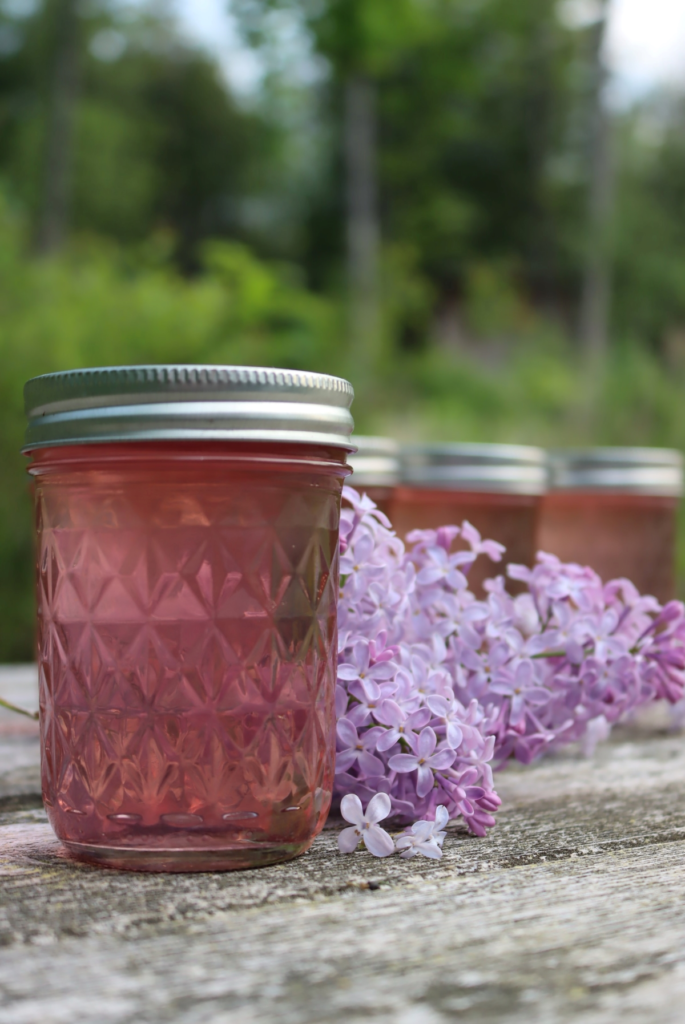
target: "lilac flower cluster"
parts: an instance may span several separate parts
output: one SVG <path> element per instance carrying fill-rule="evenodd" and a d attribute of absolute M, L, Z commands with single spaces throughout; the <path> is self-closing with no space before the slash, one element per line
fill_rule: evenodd
<path fill-rule="evenodd" d="M 505 549 L 494 541 L 483 540 L 470 523 L 411 533 L 406 550 L 387 519 L 368 498 L 347 487 L 341 521 L 338 685 L 336 696 L 337 726 L 336 793 L 350 803 L 349 794 L 367 801 L 382 793 L 384 813 L 410 822 L 420 818 L 418 834 L 440 813 L 441 822 L 461 815 L 472 833 L 482 836 L 495 824 L 493 813 L 501 802 L 494 789 L 492 770 L 512 756 L 527 764 L 549 749 L 576 740 L 589 747 L 606 735 L 615 721 L 647 701 L 662 697 L 675 704 L 685 690 L 685 608 L 677 601 L 661 607 L 654 598 L 641 596 L 627 579 L 603 583 L 594 571 L 541 553 L 534 569 L 510 564 L 507 574 L 528 588 L 516 597 L 507 593 L 502 575 L 486 582 L 486 597 L 480 601 L 468 590 L 467 573 L 481 553 L 499 562 Z M 457 537 L 467 549 L 451 551 Z M 403 848 L 413 847 L 406 833 Z"/>
<path fill-rule="evenodd" d="M 493 542 L 482 542 L 476 531 L 466 525 L 461 531 L 471 550 L 448 554 L 459 529 L 451 528 L 420 538 L 410 554 L 392 531 L 388 520 L 367 497 L 347 487 L 344 493 L 349 506 L 343 509 L 341 523 L 338 686 L 336 696 L 337 723 L 336 794 L 353 794 L 368 802 L 376 793 L 388 794 L 392 815 L 407 821 L 434 818 L 437 805 L 445 805 L 450 818 L 462 816 L 473 833 L 483 836 L 495 823 L 493 813 L 501 802 L 494 790 L 491 768 L 495 739 L 487 734 L 485 711 L 477 697 L 462 695 L 460 668 L 449 647 L 475 600 L 467 590 L 466 573 L 481 550 L 498 559 L 503 549 Z"/>
<path fill-rule="evenodd" d="M 513 612 L 515 633 L 507 632 L 505 639 L 514 655 L 507 658 L 502 647 L 497 654 L 502 660 L 486 694 L 488 731 L 496 737 L 495 760 L 502 764 L 510 755 L 527 764 L 545 750 L 580 740 L 588 754 L 597 740 L 605 738 L 614 723 L 650 700 L 664 699 L 674 704 L 682 699 L 685 686 L 685 607 L 676 600 L 661 606 L 654 597 L 640 595 L 629 579 L 616 579 L 605 584 L 591 568 L 562 563 L 555 556 L 540 552 L 534 569 L 509 564 L 508 576 L 526 584 L 529 591 L 513 599 L 506 594 L 501 577 L 489 584 L 489 604 L 507 615 Z"/>

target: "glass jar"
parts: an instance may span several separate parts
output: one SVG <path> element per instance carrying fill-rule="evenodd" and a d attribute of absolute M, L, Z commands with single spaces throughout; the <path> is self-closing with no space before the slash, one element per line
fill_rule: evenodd
<path fill-rule="evenodd" d="M 35 484 L 42 783 L 45 807 L 56 834 L 76 857 L 116 868 L 170 871 L 223 870 L 274 863 L 305 851 L 324 824 L 331 800 L 334 763 L 336 632 L 339 509 L 351 428 L 351 386 L 335 378 L 286 371 L 223 367 L 144 367 L 78 371 L 36 378 L 26 385 L 27 445 Z"/>
<path fill-rule="evenodd" d="M 437 444 L 404 448 L 402 452 L 401 482 L 395 493 L 392 508 L 392 520 L 397 533 L 404 538 L 411 530 L 434 528 L 444 525 L 460 525 L 465 518 L 476 527 L 484 538 L 496 540 L 506 546 L 505 561 L 532 565 L 535 557 L 537 523 L 541 497 L 546 488 L 547 477 L 546 456 L 543 450 L 526 446 L 483 444 Z M 481 555 L 469 573 L 469 588 L 482 597 L 482 581 L 502 571 L 502 566 Z M 516 591 L 513 580 L 506 585 Z M 457 540 L 455 550 L 463 545 Z"/>
<path fill-rule="evenodd" d="M 550 452 L 550 489 L 543 502 L 538 546 L 562 559 L 592 566 L 605 581 L 621 577 L 629 578 L 642 593 L 653 595 L 663 602 L 675 597 L 675 549 L 677 508 L 683 485 L 683 461 L 679 451 L 644 448 L 596 448 L 580 450 Z"/>
<path fill-rule="evenodd" d="M 393 496 L 400 477 L 400 448 L 397 442 L 390 438 L 353 435 L 352 442 L 358 450 L 349 457 L 348 462 L 352 468 L 353 475 L 349 483 L 361 493 L 366 493 L 375 503 L 381 511 L 390 517 Z"/>

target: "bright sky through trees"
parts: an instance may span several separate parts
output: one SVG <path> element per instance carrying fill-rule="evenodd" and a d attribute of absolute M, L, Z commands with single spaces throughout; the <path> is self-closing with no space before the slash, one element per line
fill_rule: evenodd
<path fill-rule="evenodd" d="M 638 95 L 655 84 L 685 79 L 685 0 L 613 0 L 609 48 L 613 65 L 618 79 L 619 94 L 627 99 Z M 259 78 L 259 64 L 256 58 L 242 46 L 230 21 L 226 16 L 226 0 L 174 0 L 182 23 L 194 37 L 217 53 L 231 82 L 241 91 L 249 91 Z M 569 0 L 580 16 L 591 7 L 592 0 Z"/>
<path fill-rule="evenodd" d="M 610 52 L 613 65 L 622 82 L 623 87 L 636 94 L 656 83 L 674 81 L 685 82 L 685 3 L 681 0 L 615 0 L 610 33 Z"/>
<path fill-rule="evenodd" d="M 179 17 L 181 24 L 192 37 L 216 54 L 230 82 L 238 92 L 250 92 L 260 79 L 260 63 L 258 58 L 242 44 L 232 20 L 227 14 L 227 0 L 175 0 L 174 6 Z"/>

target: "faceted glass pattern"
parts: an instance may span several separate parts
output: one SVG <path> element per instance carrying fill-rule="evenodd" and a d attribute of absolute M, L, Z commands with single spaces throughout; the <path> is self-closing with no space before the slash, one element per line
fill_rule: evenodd
<path fill-rule="evenodd" d="M 55 832 L 75 854 L 116 867 L 158 870 L 226 869 L 274 862 L 305 850 L 322 826 L 329 809 L 333 779 L 338 523 L 345 454 L 296 446 L 165 444 L 96 445 L 44 450 L 34 454 L 38 543 L 38 612 L 43 796 Z"/>

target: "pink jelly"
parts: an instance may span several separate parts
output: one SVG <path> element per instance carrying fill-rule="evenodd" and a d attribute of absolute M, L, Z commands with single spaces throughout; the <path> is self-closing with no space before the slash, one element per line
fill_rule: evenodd
<path fill-rule="evenodd" d="M 267 864 L 305 851 L 324 824 L 331 800 L 334 762 L 337 560 L 339 512 L 346 453 L 341 447 L 320 444 L 174 439 L 33 447 L 38 547 L 38 617 L 43 797 L 53 830 L 74 855 L 110 866 L 146 870 L 219 870 Z"/>
<path fill-rule="evenodd" d="M 538 546 L 566 561 L 589 565 L 606 581 L 617 578 L 629 578 L 641 593 L 652 595 L 664 603 L 675 597 L 677 511 L 683 488 L 682 454 L 675 450 L 648 448 L 596 448 L 588 449 L 559 450 L 551 453 L 551 487 L 543 502 L 538 535 Z"/>
<path fill-rule="evenodd" d="M 536 532 L 541 498 L 547 484 L 546 456 L 543 450 L 527 446 L 496 444 L 452 443 L 404 447 L 402 454 L 402 479 L 391 500 L 390 517 L 400 537 L 405 539 L 413 530 L 434 530 L 444 525 L 459 525 L 466 519 L 486 538 L 493 539 L 506 546 L 506 561 L 534 565 Z M 485 596 L 484 581 L 502 572 L 502 566 L 481 555 L 469 573 L 469 588 L 480 598 Z M 453 544 L 454 551 L 469 547 L 460 537 Z M 507 586 L 512 593 L 520 588 L 516 581 L 506 580 Z"/>

